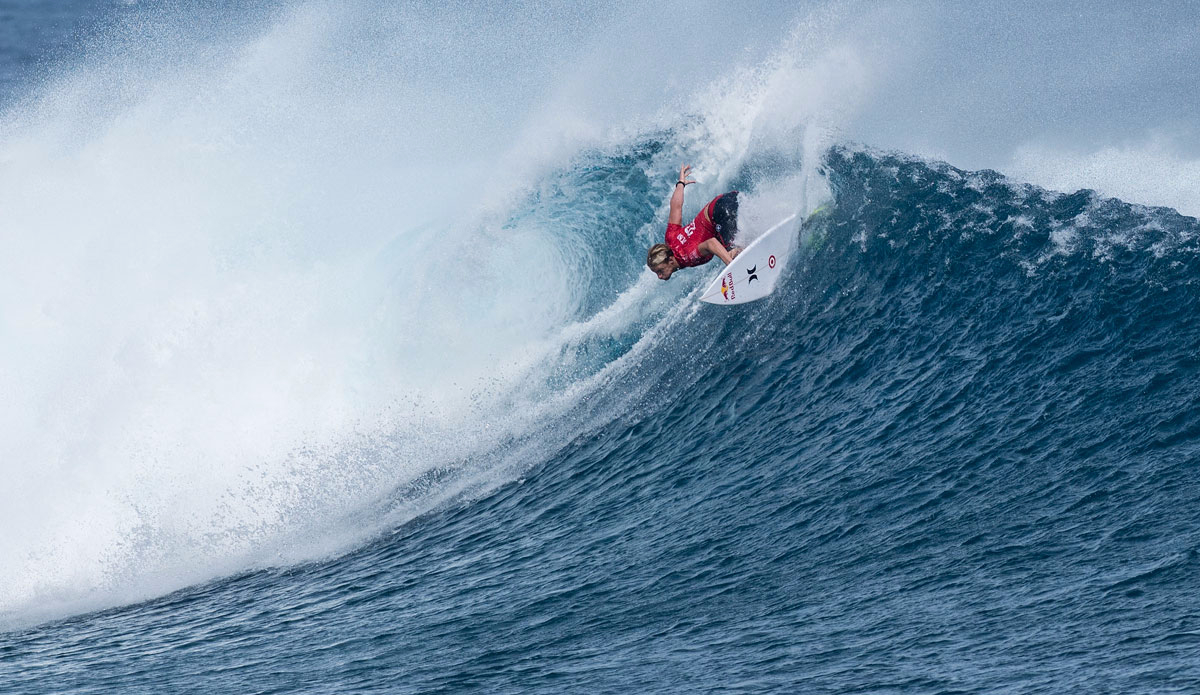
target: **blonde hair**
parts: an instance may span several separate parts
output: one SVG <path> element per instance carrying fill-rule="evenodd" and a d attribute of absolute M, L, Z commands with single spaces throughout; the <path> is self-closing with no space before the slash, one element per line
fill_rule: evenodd
<path fill-rule="evenodd" d="M 668 260 L 672 257 L 672 253 L 668 245 L 664 243 L 660 243 L 654 245 L 649 248 L 647 256 L 647 266 L 652 270 L 667 263 Z"/>

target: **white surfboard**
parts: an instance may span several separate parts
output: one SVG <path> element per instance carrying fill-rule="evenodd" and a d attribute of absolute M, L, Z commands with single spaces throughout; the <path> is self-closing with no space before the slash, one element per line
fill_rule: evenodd
<path fill-rule="evenodd" d="M 701 301 L 721 305 L 741 304 L 763 298 L 772 292 L 794 245 L 796 231 L 794 223 L 798 213 L 793 213 L 773 226 L 740 252 L 738 256 L 712 281 L 700 296 Z"/>

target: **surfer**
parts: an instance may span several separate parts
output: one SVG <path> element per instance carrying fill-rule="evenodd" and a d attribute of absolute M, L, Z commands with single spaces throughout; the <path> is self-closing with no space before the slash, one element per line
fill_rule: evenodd
<path fill-rule="evenodd" d="M 696 182 L 689 178 L 691 166 L 686 164 L 681 166 L 680 173 L 671 199 L 669 216 L 664 243 L 655 244 L 648 250 L 647 265 L 661 280 L 668 280 L 674 272 L 683 267 L 693 267 L 708 263 L 715 255 L 727 265 L 740 253 L 741 249 L 730 244 L 737 230 L 738 192 L 732 191 L 718 196 L 708 203 L 687 226 L 682 226 L 682 211 L 685 186 Z"/>

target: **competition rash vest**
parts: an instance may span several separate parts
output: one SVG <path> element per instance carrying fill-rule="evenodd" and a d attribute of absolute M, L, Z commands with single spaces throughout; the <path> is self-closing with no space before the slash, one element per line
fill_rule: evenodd
<path fill-rule="evenodd" d="M 707 263 L 712 259 L 712 255 L 704 256 L 697 247 L 706 240 L 715 238 L 715 230 L 712 220 L 712 211 L 717 201 L 722 196 L 718 196 L 704 206 L 689 225 L 668 224 L 665 239 L 680 267 L 694 267 Z"/>

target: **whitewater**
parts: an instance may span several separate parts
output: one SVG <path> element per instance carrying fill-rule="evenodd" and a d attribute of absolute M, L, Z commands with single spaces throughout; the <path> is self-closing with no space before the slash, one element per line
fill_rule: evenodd
<path fill-rule="evenodd" d="M 1200 65 L 1195 4 L 1011 3 L 973 10 L 951 3 L 487 4 L 54 2 L 0 6 L 0 237 L 0 692 L 1191 692 L 1200 688 L 1200 322 L 1200 134 L 1193 115 Z M 684 216 L 724 190 L 741 190 L 744 242 L 789 212 L 829 211 L 806 225 L 784 279 L 768 300 L 730 309 L 696 303 L 712 265 L 660 282 L 644 267 L 646 247 L 660 241 L 679 164 L 694 165 Z"/>

